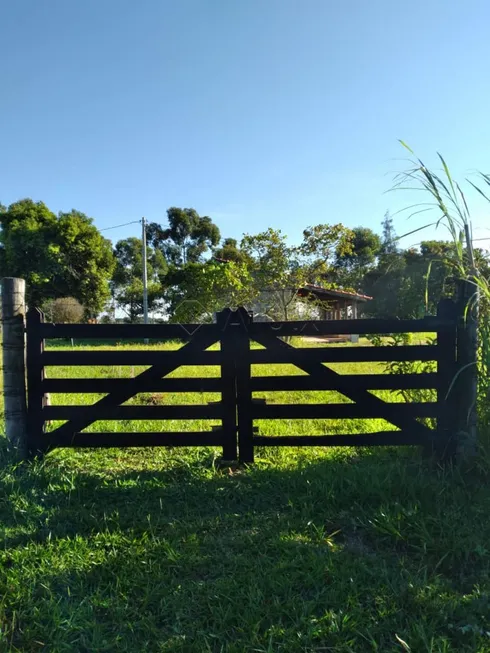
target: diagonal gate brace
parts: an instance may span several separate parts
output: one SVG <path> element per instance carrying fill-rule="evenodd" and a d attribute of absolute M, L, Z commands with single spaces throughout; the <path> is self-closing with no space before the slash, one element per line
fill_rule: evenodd
<path fill-rule="evenodd" d="M 123 389 L 110 393 L 91 406 L 91 408 L 119 405 L 123 403 L 139 392 L 143 384 L 149 381 L 160 379 L 180 367 L 182 363 L 171 363 L 167 365 L 155 365 L 146 370 L 134 378 L 128 379 Z M 179 351 L 186 352 L 193 352 L 203 351 L 216 342 L 219 339 L 214 335 L 206 335 L 198 333 L 191 341 L 182 347 Z M 98 419 L 96 418 L 88 418 L 75 421 L 71 420 L 64 424 L 56 430 L 49 432 L 52 434 L 56 433 L 57 436 L 77 433 L 88 427 Z"/>
<path fill-rule="evenodd" d="M 420 437 L 420 444 L 430 443 L 435 435 L 434 431 L 412 418 L 397 414 L 397 405 L 386 402 L 372 394 L 368 390 L 357 388 L 350 388 L 343 386 L 341 392 L 346 396 L 357 403 L 361 403 L 379 410 L 383 419 L 384 419 L 403 430 L 410 430 L 415 433 Z M 292 363 L 312 376 L 321 376 L 326 379 L 341 379 L 342 375 L 319 362 L 303 362 L 299 360 Z M 254 340 L 265 347 L 271 349 L 286 349 L 292 351 L 297 351 L 297 348 L 287 343 L 276 336 L 264 335 L 254 335 Z"/>

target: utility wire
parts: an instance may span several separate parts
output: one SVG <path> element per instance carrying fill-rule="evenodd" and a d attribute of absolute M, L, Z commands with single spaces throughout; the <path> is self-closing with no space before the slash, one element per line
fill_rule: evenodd
<path fill-rule="evenodd" d="M 103 231 L 120 228 L 126 226 L 134 224 L 141 224 L 141 220 L 135 220 L 137 221 L 133 221 L 126 223 L 105 228 L 99 230 L 99 231 Z"/>

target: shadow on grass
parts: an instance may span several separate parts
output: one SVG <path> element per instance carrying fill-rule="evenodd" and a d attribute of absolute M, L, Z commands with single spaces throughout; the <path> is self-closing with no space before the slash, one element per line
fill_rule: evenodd
<path fill-rule="evenodd" d="M 88 651 L 102 650 L 209 651 L 321 651 L 326 645 L 337 651 L 401 651 L 396 633 L 415 651 L 475 651 L 488 642 L 489 584 L 490 499 L 487 476 L 433 468 L 416 450 L 298 453 L 266 452 L 253 468 L 238 470 L 216 470 L 208 450 L 137 451 L 55 454 L 42 464 L 6 470 L 1 479 L 2 505 L 1 519 L 4 530 L 3 574 L 10 591 L 4 609 L 9 634 L 13 650 Z M 47 648 L 26 646 L 35 639 Z"/>

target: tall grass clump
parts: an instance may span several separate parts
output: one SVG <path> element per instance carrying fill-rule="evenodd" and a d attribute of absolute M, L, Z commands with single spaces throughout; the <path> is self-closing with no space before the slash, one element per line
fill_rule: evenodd
<path fill-rule="evenodd" d="M 472 240 L 472 221 L 467 197 L 460 184 L 454 179 L 446 162 L 442 155 L 438 153 L 438 157 L 441 167 L 437 172 L 424 164 L 407 144 L 401 141 L 402 146 L 410 152 L 409 168 L 395 176 L 393 190 L 422 191 L 428 200 L 409 208 L 415 208 L 417 212 L 435 212 L 437 217 L 426 225 L 446 228 L 453 244 L 452 254 L 445 262 L 451 266 L 455 278 L 469 282 L 471 291 L 468 295 L 466 306 L 466 315 L 477 309 L 479 314 L 478 327 L 478 368 L 479 373 L 478 390 L 478 416 L 480 433 L 486 435 L 486 442 L 490 441 L 490 281 L 482 272 L 474 255 Z M 477 193 L 490 203 L 490 175 L 479 172 L 476 183 L 468 179 L 465 180 L 471 191 Z"/>

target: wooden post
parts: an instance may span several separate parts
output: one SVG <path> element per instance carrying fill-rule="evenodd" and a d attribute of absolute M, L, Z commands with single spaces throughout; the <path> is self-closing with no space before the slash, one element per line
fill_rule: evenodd
<path fill-rule="evenodd" d="M 223 461 L 234 461 L 238 459 L 237 436 L 237 413 L 236 390 L 235 353 L 234 343 L 235 339 L 233 329 L 229 325 L 233 312 L 228 308 L 216 314 L 216 320 L 221 332 L 220 346 L 221 350 L 221 399 L 223 407 L 222 429 L 225 440 L 223 446 Z"/>
<path fill-rule="evenodd" d="M 253 320 L 243 307 L 236 311 L 230 325 L 235 331 L 235 358 L 237 405 L 238 431 L 239 459 L 242 463 L 254 463 L 253 421 L 251 408 L 252 404 L 250 351 L 250 340 L 247 325 Z"/>
<path fill-rule="evenodd" d="M 5 426 L 7 439 L 17 450 L 21 456 L 25 457 L 27 450 L 27 412 L 25 374 L 25 344 L 24 325 L 25 303 L 25 280 L 17 278 L 3 278 L 1 284 L 2 291 L 3 373 L 5 413 Z"/>
<path fill-rule="evenodd" d="M 458 320 L 458 312 L 457 305 L 450 299 L 443 299 L 438 303 L 437 310 L 438 317 L 452 321 L 454 328 L 444 328 L 437 332 L 437 398 L 438 406 L 437 429 L 434 440 L 431 445 L 429 453 L 434 454 L 439 460 L 448 460 L 453 458 L 456 452 L 457 440 L 457 374 L 456 356 L 457 352 L 457 343 L 456 336 Z"/>
<path fill-rule="evenodd" d="M 478 287 L 469 280 L 460 281 L 458 296 L 458 307 L 460 316 L 458 330 L 457 365 L 459 374 L 458 379 L 459 415 L 458 422 L 459 432 L 458 436 L 457 453 L 459 458 L 470 458 L 475 455 L 477 446 L 477 407 L 478 373 L 477 363 L 478 357 Z"/>

